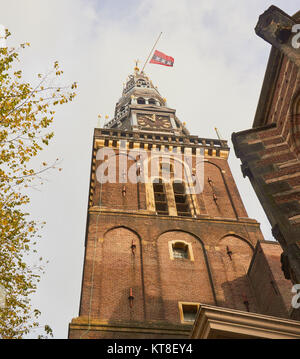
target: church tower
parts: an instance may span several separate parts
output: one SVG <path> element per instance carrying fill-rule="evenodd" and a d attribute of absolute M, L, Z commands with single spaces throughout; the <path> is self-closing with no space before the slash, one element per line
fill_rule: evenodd
<path fill-rule="evenodd" d="M 189 338 L 197 309 L 201 303 L 246 311 L 259 312 L 256 298 L 249 284 L 247 273 L 256 242 L 263 239 L 258 222 L 248 217 L 227 162 L 229 150 L 226 140 L 202 138 L 190 134 L 184 123 L 177 118 L 175 109 L 171 108 L 148 77 L 136 67 L 124 86 L 122 95 L 115 108 L 114 118 L 102 128 L 96 128 L 94 133 L 84 261 L 79 317 L 73 319 L 69 326 L 69 338 Z"/>

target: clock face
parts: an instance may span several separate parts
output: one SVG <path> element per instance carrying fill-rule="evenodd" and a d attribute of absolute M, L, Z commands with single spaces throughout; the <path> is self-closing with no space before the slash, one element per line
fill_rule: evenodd
<path fill-rule="evenodd" d="M 141 128 L 146 129 L 159 129 L 168 130 L 172 129 L 172 127 L 169 116 L 163 115 L 158 115 L 154 113 L 155 114 L 137 114 L 138 124 Z"/>

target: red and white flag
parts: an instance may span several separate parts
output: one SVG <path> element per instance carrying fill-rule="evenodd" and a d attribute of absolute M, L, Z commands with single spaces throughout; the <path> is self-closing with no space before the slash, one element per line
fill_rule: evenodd
<path fill-rule="evenodd" d="M 157 50 L 155 50 L 154 54 L 150 62 L 150 63 L 159 64 L 166 66 L 168 66 L 172 67 L 174 63 L 174 58 L 170 56 L 168 56 L 161 52 Z"/>

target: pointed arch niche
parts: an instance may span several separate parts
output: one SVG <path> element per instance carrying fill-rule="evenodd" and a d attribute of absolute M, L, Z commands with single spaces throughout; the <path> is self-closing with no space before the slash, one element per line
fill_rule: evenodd
<path fill-rule="evenodd" d="M 100 283 L 98 283 L 100 303 L 99 304 L 99 316 L 102 319 L 112 320 L 120 318 L 124 320 L 142 320 L 144 316 L 143 309 L 143 286 L 141 262 L 141 243 L 140 238 L 136 232 L 126 227 L 115 227 L 107 231 L 104 236 L 102 244 L 101 269 L 101 278 Z M 134 296 L 132 308 L 130 307 L 129 298 L 130 294 Z M 106 295 L 101 295 L 101 293 L 106 293 Z"/>
<path fill-rule="evenodd" d="M 228 233 L 220 239 L 209 255 L 211 256 L 212 270 L 215 281 L 218 302 L 220 306 L 229 307 L 240 310 L 246 310 L 245 301 L 248 301 L 250 306 L 250 310 L 256 310 L 256 303 L 252 294 L 247 273 L 254 251 L 253 245 L 244 238 L 233 233 Z"/>
<path fill-rule="evenodd" d="M 213 291 L 209 276 L 209 272 L 205 252 L 205 248 L 199 238 L 192 234 L 181 230 L 170 230 L 160 235 L 157 240 L 158 263 L 160 270 L 160 277 L 162 292 L 162 297 L 165 315 L 166 320 L 180 322 L 181 318 L 178 308 L 178 302 L 195 302 L 200 303 L 215 304 Z M 183 251 L 187 251 L 187 256 L 183 254 L 181 258 L 174 258 L 173 248 L 177 243 L 177 248 L 181 248 Z"/>
<path fill-rule="evenodd" d="M 106 163 L 107 163 L 105 173 L 106 177 L 109 172 L 109 165 L 116 170 L 111 172 L 115 174 L 110 181 L 109 177 L 102 185 L 97 179 L 93 196 L 93 205 L 103 207 L 107 207 L 111 209 L 130 210 L 136 210 L 145 209 L 146 207 L 145 182 L 139 181 L 138 163 L 137 159 L 121 151 L 114 153 L 114 149 L 108 161 L 105 159 L 98 160 L 95 165 L 98 169 Z M 134 172 L 136 176 L 135 181 L 129 180 L 129 175 L 133 176 Z M 99 174 L 95 173 L 100 179 L 101 170 Z"/>

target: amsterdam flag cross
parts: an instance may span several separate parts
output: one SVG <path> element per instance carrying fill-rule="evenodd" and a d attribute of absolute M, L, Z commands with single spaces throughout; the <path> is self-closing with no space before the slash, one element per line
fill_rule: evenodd
<path fill-rule="evenodd" d="M 166 66 L 168 66 L 172 67 L 174 63 L 174 58 L 171 57 L 166 55 L 163 53 L 157 50 L 155 50 L 154 54 L 150 62 L 150 63 L 159 64 Z"/>

